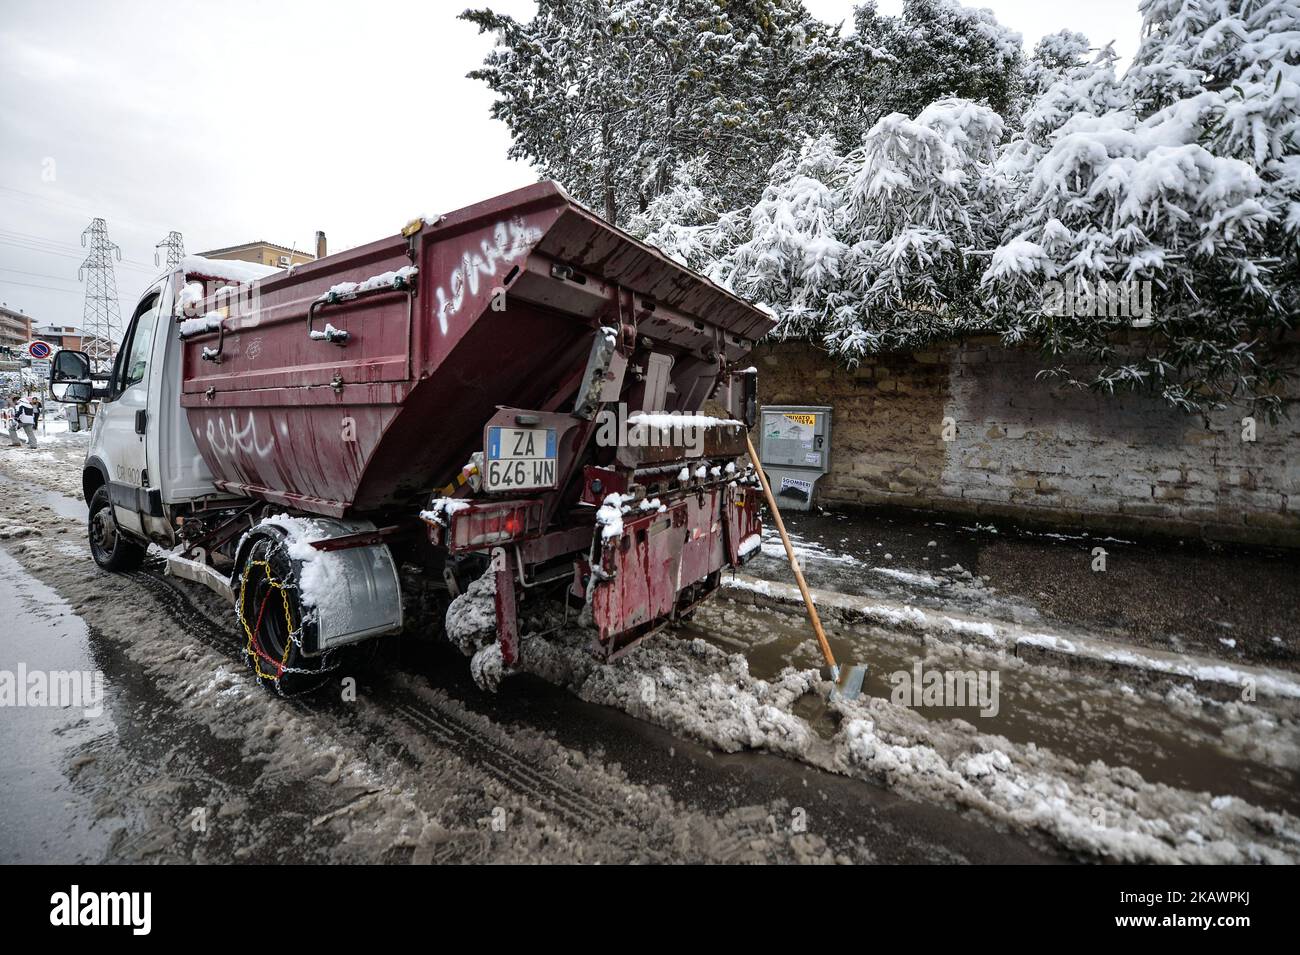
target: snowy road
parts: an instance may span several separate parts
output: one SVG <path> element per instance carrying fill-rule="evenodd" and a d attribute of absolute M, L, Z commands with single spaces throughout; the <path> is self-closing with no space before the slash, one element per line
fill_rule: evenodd
<path fill-rule="evenodd" d="M 446 649 L 394 647 L 358 676 L 357 698 L 280 700 L 253 684 L 237 659 L 233 615 L 206 591 L 146 570 L 124 578 L 99 572 L 88 557 L 76 491 L 80 437 L 64 434 L 46 451 L 0 455 L 0 485 L 9 503 L 0 522 L 0 568 L 8 581 L 0 669 L 98 669 L 107 685 L 102 715 L 50 708 L 0 709 L 5 764 L 20 768 L 0 783 L 0 859 L 7 861 L 1056 861 L 1295 861 L 1297 854 L 1297 701 L 1266 694 L 1250 703 L 1209 699 L 1183 687 L 1133 685 L 1115 676 L 1070 672 L 971 641 L 944 641 L 914 629 L 837 621 L 830 629 L 841 653 L 871 663 L 870 701 L 829 709 L 817 703 L 813 650 L 796 614 L 724 599 L 705 606 L 681 633 L 661 635 L 615 666 L 600 666 L 563 641 L 525 645 L 530 665 L 546 678 L 512 676 L 493 697 L 471 684 L 463 659 Z M 921 666 L 999 672 L 1003 692 L 996 713 L 892 703 L 888 674 Z"/>
<path fill-rule="evenodd" d="M 99 572 L 88 559 L 74 501 L 51 502 L 48 491 L 5 482 L 9 516 L 1 527 L 8 627 L 0 667 L 36 670 L 97 668 L 105 677 L 103 714 L 51 708 L 0 708 L 7 774 L 0 792 L 0 859 L 7 861 L 1001 861 L 1051 861 L 1054 854 L 943 809 L 763 753 L 725 754 L 528 677 L 509 681 L 499 697 L 487 697 L 468 680 L 463 659 L 449 653 L 417 654 L 362 673 L 356 702 L 328 699 L 280 700 L 253 684 L 238 662 L 232 618 L 209 594 L 147 570 L 123 578 Z"/>

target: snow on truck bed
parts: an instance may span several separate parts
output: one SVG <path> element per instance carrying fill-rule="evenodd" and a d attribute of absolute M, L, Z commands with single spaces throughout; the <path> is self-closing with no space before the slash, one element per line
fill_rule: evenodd
<path fill-rule="evenodd" d="M 183 258 L 181 266 L 186 275 L 197 275 L 239 283 L 251 283 L 282 271 L 278 267 L 243 261 L 210 259 L 195 255 L 188 255 Z"/>

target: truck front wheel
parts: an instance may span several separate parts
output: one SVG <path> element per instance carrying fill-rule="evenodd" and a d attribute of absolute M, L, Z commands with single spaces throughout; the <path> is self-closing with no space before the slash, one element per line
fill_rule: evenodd
<path fill-rule="evenodd" d="M 101 486 L 94 493 L 89 504 L 88 517 L 88 536 L 93 558 L 100 567 L 112 572 L 123 572 L 137 569 L 142 563 L 146 553 L 146 548 L 122 534 L 116 522 L 107 486 Z"/>

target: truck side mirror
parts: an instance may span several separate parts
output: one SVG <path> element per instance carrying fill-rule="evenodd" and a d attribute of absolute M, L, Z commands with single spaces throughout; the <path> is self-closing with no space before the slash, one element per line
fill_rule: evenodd
<path fill-rule="evenodd" d="M 57 352 L 51 363 L 50 374 L 50 394 L 53 399 L 62 403 L 82 403 L 92 399 L 94 390 L 92 380 L 90 358 L 83 352 L 64 350 Z"/>
<path fill-rule="evenodd" d="M 87 403 L 94 397 L 92 382 L 86 381 L 84 382 L 63 382 L 51 383 L 50 390 L 50 395 L 53 400 L 63 403 Z"/>

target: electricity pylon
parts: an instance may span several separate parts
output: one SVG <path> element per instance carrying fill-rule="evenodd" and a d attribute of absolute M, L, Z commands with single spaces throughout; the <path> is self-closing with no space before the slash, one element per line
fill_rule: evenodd
<path fill-rule="evenodd" d="M 89 236 L 89 253 L 79 270 L 79 280 L 87 282 L 83 313 L 83 348 L 92 361 L 101 368 L 112 361 L 114 345 L 121 333 L 120 312 L 113 263 L 113 259 L 121 260 L 120 248 L 108 238 L 105 219 L 96 217 L 82 233 L 82 243 L 85 247 Z"/>
<path fill-rule="evenodd" d="M 182 235 L 179 231 L 174 230 L 169 232 L 166 238 L 156 244 L 155 259 L 156 264 L 160 264 L 159 259 L 158 249 L 165 249 L 166 255 L 166 266 L 169 272 L 180 266 L 185 254 Z"/>

